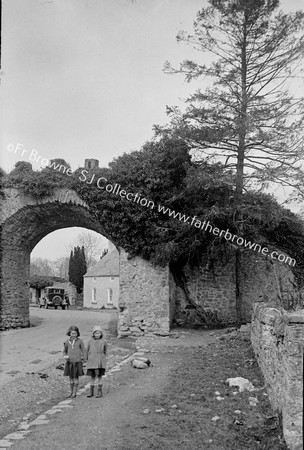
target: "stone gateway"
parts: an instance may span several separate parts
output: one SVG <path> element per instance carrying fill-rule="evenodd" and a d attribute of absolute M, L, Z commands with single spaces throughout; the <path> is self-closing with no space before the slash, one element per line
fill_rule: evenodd
<path fill-rule="evenodd" d="M 3 191 L 1 202 L 1 293 L 0 330 L 30 326 L 29 307 L 29 282 L 30 254 L 36 244 L 48 234 L 58 229 L 70 227 L 82 227 L 98 232 L 113 242 L 110 235 L 104 231 L 103 224 L 99 223 L 88 207 L 73 190 L 59 189 L 55 191 L 53 195 L 37 199 L 31 196 L 25 195 L 18 189 L 9 188 Z M 170 325 L 169 300 L 169 269 L 157 267 L 139 257 L 129 259 L 127 254 L 123 249 L 118 247 L 120 263 L 120 296 L 119 301 L 120 313 L 118 333 L 123 335 L 130 334 L 136 334 L 135 329 L 141 334 L 151 331 L 168 334 Z"/>

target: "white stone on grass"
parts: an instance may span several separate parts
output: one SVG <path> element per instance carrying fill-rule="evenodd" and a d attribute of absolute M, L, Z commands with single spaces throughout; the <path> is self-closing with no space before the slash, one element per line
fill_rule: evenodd
<path fill-rule="evenodd" d="M 239 388 L 239 392 L 243 392 L 244 390 L 253 391 L 255 390 L 254 386 L 252 384 L 249 380 L 242 377 L 237 377 L 235 378 L 228 378 L 226 381 L 226 383 L 228 383 L 230 387 L 237 387 Z"/>
<path fill-rule="evenodd" d="M 257 405 L 259 402 L 257 398 L 254 397 L 250 397 L 248 398 L 250 406 L 257 406 Z"/>
<path fill-rule="evenodd" d="M 219 416 L 215 416 L 210 420 L 216 422 L 217 421 L 221 418 Z"/>

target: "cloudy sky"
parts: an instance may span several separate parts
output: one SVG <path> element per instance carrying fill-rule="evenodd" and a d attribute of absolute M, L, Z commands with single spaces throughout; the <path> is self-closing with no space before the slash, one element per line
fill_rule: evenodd
<path fill-rule="evenodd" d="M 83 164 L 85 158 L 98 158 L 101 166 L 105 166 L 116 156 L 134 149 L 139 149 L 144 142 L 152 137 L 152 127 L 154 123 L 163 124 L 167 121 L 165 106 L 182 104 L 181 100 L 196 89 L 198 85 L 185 83 L 182 76 L 168 76 L 161 71 L 167 59 L 175 65 L 186 58 L 201 58 L 200 54 L 184 44 L 178 44 L 175 38 L 178 31 L 184 29 L 191 31 L 196 12 L 208 3 L 204 0 L 3 0 L 1 102 L 3 106 L 1 142 L 2 149 L 1 166 L 9 172 L 18 160 L 28 161 L 33 148 L 43 158 L 64 158 L 75 169 Z M 302 0 L 284 0 L 280 3 L 285 11 L 293 11 L 302 7 Z M 19 151 L 15 153 L 7 151 L 18 143 L 28 150 L 23 157 Z M 41 252 L 46 255 L 52 246 L 49 241 Z M 40 169 L 32 156 L 33 169 Z"/>
<path fill-rule="evenodd" d="M 9 143 L 20 143 L 28 150 L 34 149 L 45 158 L 63 157 L 75 168 L 83 164 L 85 158 L 92 157 L 100 160 L 101 165 L 105 165 L 116 156 L 132 149 L 137 149 L 152 136 L 152 124 L 166 122 L 165 106 L 178 103 L 178 99 L 194 89 L 184 82 L 183 78 L 165 75 L 162 71 L 165 60 L 179 62 L 194 51 L 176 43 L 175 36 L 181 28 L 191 29 L 193 18 L 202 4 L 201 0 L 87 0 L 4 0 L 4 35 L 2 64 L 3 74 L 2 80 L 3 98 L 5 106 L 3 143 L 6 150 Z M 27 160 L 30 152 L 21 157 L 21 152 L 16 154 L 6 151 L 3 162 L 4 169 L 11 169 L 18 159 Z"/>

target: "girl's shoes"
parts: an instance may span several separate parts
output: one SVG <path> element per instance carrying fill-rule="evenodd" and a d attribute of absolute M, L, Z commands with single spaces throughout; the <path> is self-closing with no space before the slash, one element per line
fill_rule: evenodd
<path fill-rule="evenodd" d="M 93 397 L 94 395 L 94 386 L 91 385 L 90 388 L 90 393 L 86 396 L 89 398 Z"/>
<path fill-rule="evenodd" d="M 96 397 L 97 398 L 103 397 L 102 396 L 102 385 L 98 385 L 98 391 Z"/>

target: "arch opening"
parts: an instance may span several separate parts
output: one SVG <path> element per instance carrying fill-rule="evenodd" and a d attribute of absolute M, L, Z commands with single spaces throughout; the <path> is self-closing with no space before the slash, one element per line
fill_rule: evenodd
<path fill-rule="evenodd" d="M 44 202 L 32 205 L 27 205 L 19 209 L 15 213 L 5 220 L 2 226 L 2 244 L 1 253 L 2 257 L 1 296 L 1 308 L 2 329 L 14 327 L 25 327 L 30 326 L 29 309 L 29 288 L 30 266 L 30 255 L 35 246 L 48 234 L 56 230 L 72 227 L 79 227 L 94 231 L 110 240 L 110 238 L 87 208 L 83 205 L 70 202 L 62 203 L 58 201 Z"/>
<path fill-rule="evenodd" d="M 97 220 L 95 215 L 73 190 L 57 189 L 52 196 L 43 197 L 38 199 L 24 194 L 17 189 L 5 189 L 2 197 L 0 214 L 2 245 L 0 250 L 1 268 L 0 329 L 5 329 L 30 326 L 29 309 L 29 282 L 30 254 L 34 247 L 47 235 L 56 230 L 76 226 L 97 232 L 113 243 L 119 251 L 119 309 L 118 332 L 121 337 L 156 332 L 168 333 L 174 308 L 174 296 L 169 294 L 173 282 L 170 279 L 168 267 L 157 267 L 140 257 L 130 258 L 126 252 L 115 241 L 111 236 L 111 226 L 115 227 L 115 224 L 108 224 L 106 216 L 103 223 Z"/>

